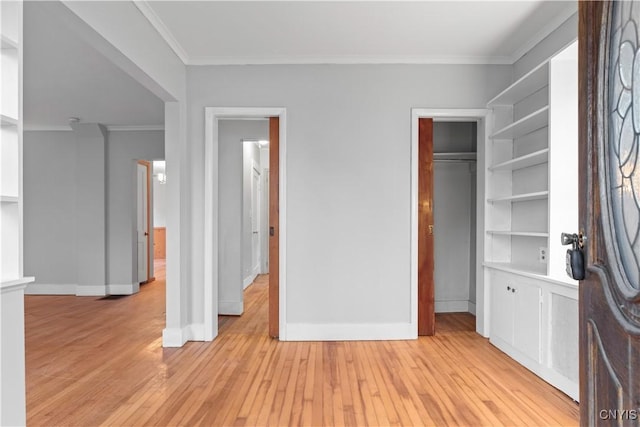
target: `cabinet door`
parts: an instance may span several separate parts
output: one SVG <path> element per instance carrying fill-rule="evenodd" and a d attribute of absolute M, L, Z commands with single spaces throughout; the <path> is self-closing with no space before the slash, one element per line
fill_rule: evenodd
<path fill-rule="evenodd" d="M 525 283 L 519 281 L 515 286 L 516 292 L 513 293 L 514 299 L 514 337 L 513 341 L 514 347 L 530 358 L 541 363 L 541 345 L 540 341 L 541 319 L 541 288 L 537 286 Z"/>
<path fill-rule="evenodd" d="M 512 286 L 511 280 L 505 275 L 495 272 L 491 276 L 491 327 L 490 334 L 492 338 L 498 338 L 511 345 L 513 341 L 514 327 L 513 317 L 514 313 L 513 297 L 511 292 Z"/>

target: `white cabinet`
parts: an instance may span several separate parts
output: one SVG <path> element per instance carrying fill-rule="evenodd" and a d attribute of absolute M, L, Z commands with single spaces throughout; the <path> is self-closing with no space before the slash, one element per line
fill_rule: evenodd
<path fill-rule="evenodd" d="M 494 270 L 491 275 L 491 305 L 492 309 L 491 324 L 491 342 L 508 353 L 519 352 L 521 356 L 528 358 L 537 363 L 541 361 L 541 348 L 540 344 L 541 330 L 541 288 L 534 283 L 529 282 L 524 278 Z"/>
<path fill-rule="evenodd" d="M 23 277 L 22 220 L 22 11 L 23 3 L 19 1 L 0 1 L 0 207 L 0 425 L 26 425 L 25 400 L 24 298 L 24 286 L 33 279 Z"/>

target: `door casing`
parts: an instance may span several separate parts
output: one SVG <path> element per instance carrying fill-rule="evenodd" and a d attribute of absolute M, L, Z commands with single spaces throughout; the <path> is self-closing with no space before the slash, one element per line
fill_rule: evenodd
<path fill-rule="evenodd" d="M 419 118 L 433 118 L 434 122 L 442 121 L 457 122 L 478 122 L 477 141 L 478 152 L 477 161 L 477 224 L 476 231 L 477 235 L 476 266 L 477 276 L 476 299 L 476 331 L 485 337 L 489 337 L 489 317 L 488 302 L 490 297 L 487 289 L 485 289 L 484 270 L 482 266 L 484 255 L 484 195 L 485 191 L 484 162 L 484 148 L 489 136 L 487 123 L 491 117 L 491 112 L 487 109 L 431 109 L 413 108 L 411 112 L 411 227 L 410 271 L 411 291 L 411 314 L 410 321 L 416 337 L 418 336 L 418 235 L 419 231 L 418 216 L 418 186 L 419 164 L 418 158 L 419 136 Z"/>
<path fill-rule="evenodd" d="M 205 107 L 205 146 L 204 195 L 204 273 L 203 288 L 204 294 L 203 313 L 204 317 L 203 334 L 203 340 L 212 341 L 218 334 L 217 322 L 218 310 L 218 250 L 217 243 L 219 234 L 218 225 L 218 180 L 217 176 L 219 139 L 218 132 L 218 119 L 267 119 L 271 117 L 279 118 L 279 191 L 279 269 L 280 273 L 279 282 L 279 340 L 286 340 L 286 224 L 286 108 L 272 107 L 261 108 L 225 107 Z"/>

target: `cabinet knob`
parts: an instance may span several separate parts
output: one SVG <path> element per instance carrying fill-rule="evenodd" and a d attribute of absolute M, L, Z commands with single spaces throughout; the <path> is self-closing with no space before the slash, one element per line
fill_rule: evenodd
<path fill-rule="evenodd" d="M 511 289 L 511 287 L 509 286 L 507 286 L 507 291 L 510 291 Z"/>
<path fill-rule="evenodd" d="M 515 293 L 517 291 L 515 290 L 517 289 L 513 288 L 511 289 L 512 293 Z"/>

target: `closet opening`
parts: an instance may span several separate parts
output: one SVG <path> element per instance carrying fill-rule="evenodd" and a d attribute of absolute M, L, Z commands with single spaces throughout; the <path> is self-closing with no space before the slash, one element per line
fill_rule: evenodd
<path fill-rule="evenodd" d="M 477 122 L 433 121 L 433 170 L 434 190 L 433 194 L 434 274 L 434 297 L 437 331 L 476 331 L 476 244 L 477 170 L 476 164 L 477 154 Z"/>

